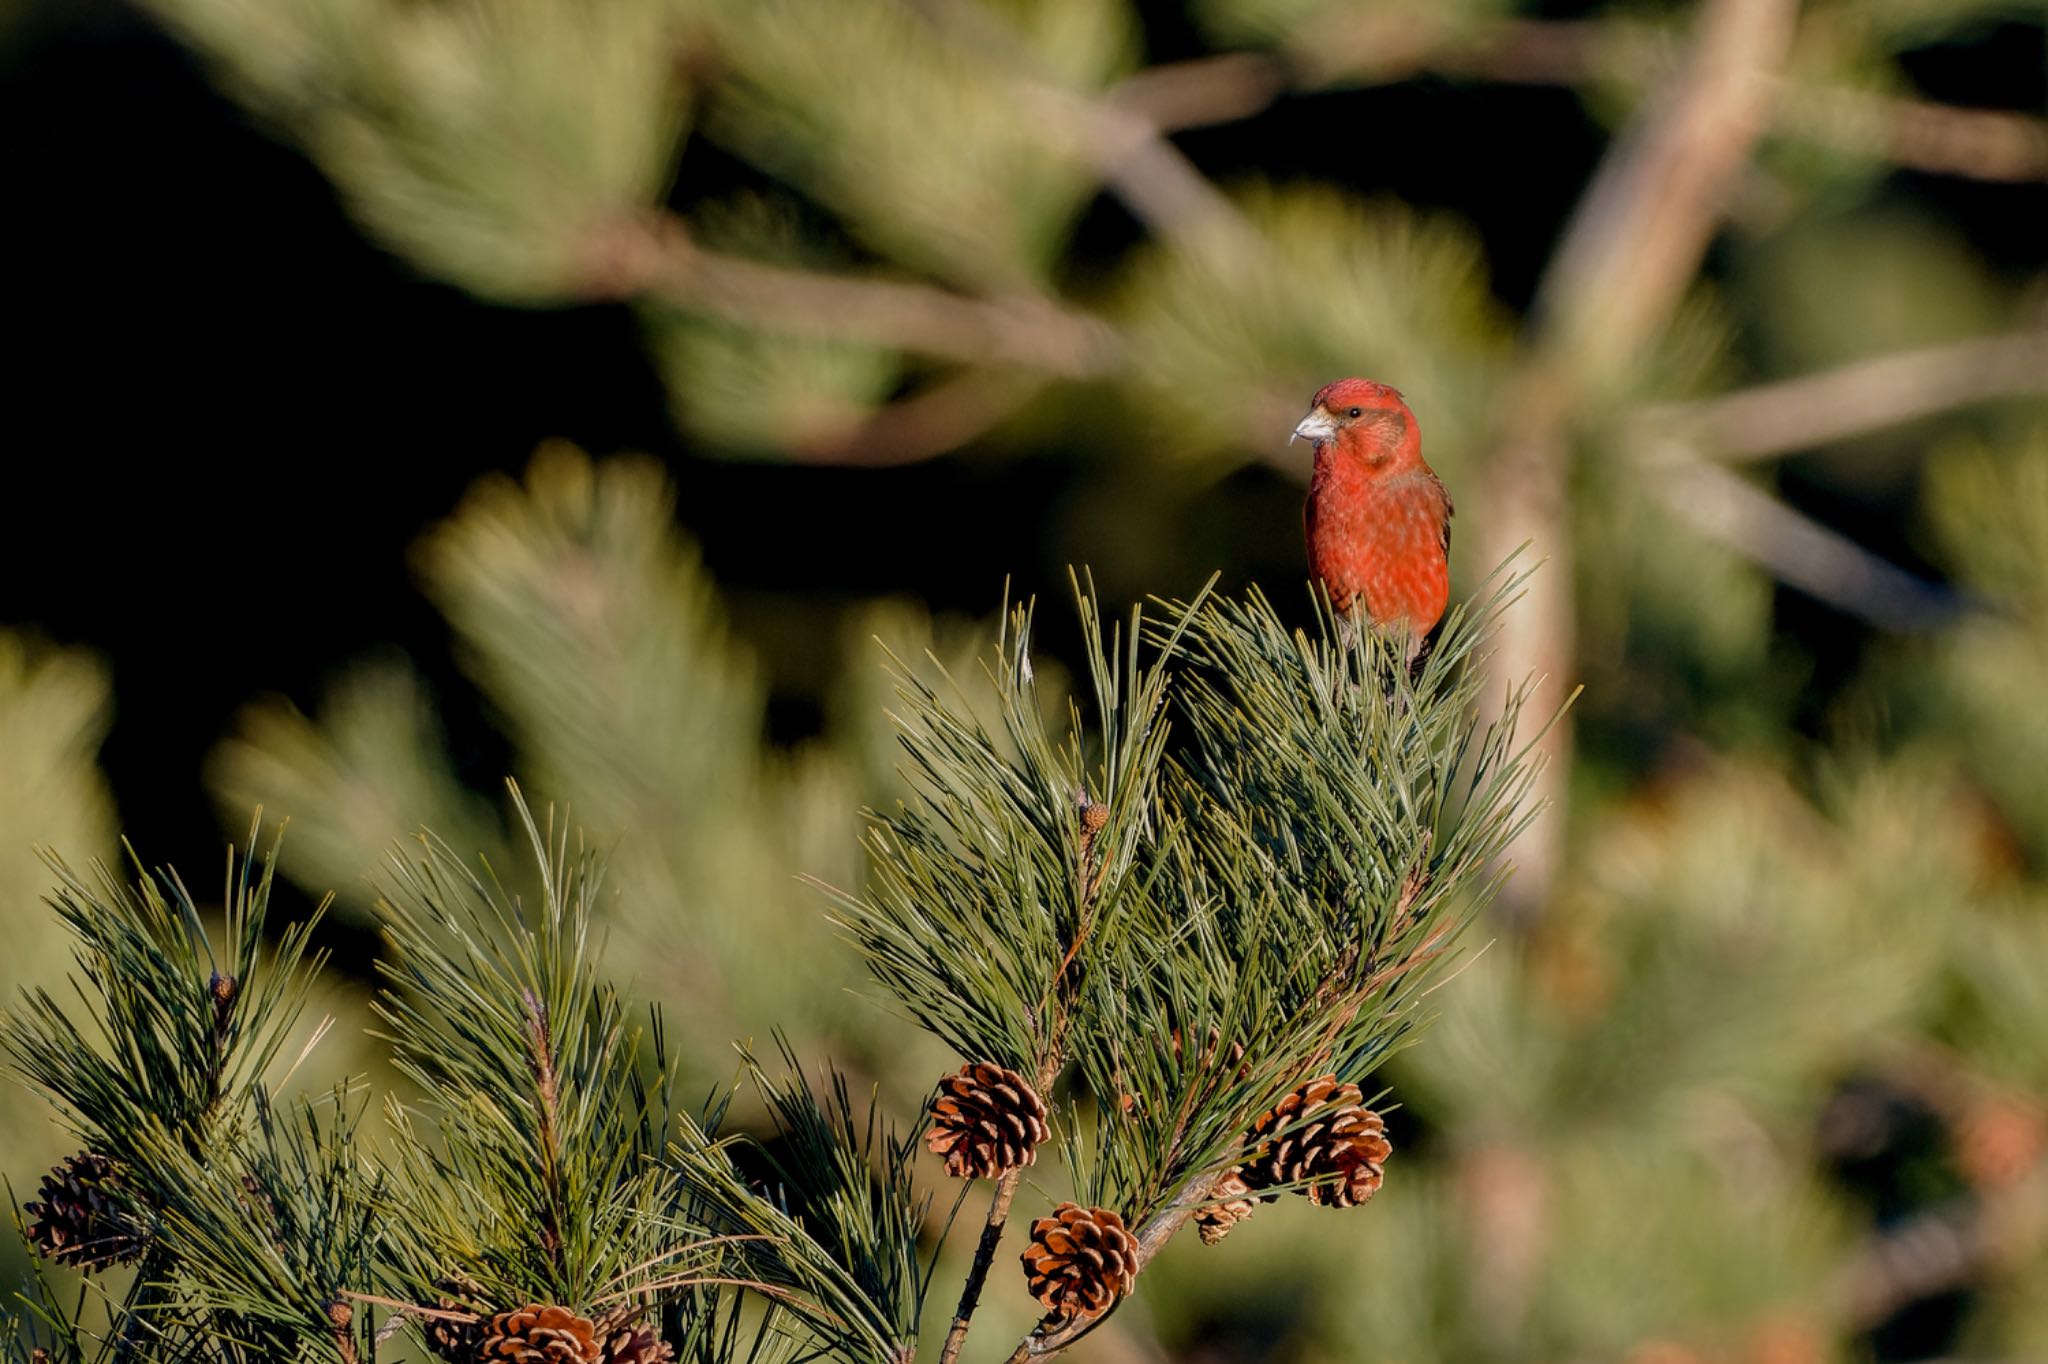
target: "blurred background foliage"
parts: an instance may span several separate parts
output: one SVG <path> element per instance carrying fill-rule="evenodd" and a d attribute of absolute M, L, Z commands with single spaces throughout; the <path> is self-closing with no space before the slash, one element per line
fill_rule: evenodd
<path fill-rule="evenodd" d="M 285 866 L 308 900 L 335 889 L 339 960 L 368 981 L 364 875 L 394 838 L 427 824 L 460 848 L 501 849 L 507 772 L 617 852 L 609 948 L 625 982 L 670 1009 L 696 1081 L 731 1074 L 730 1042 L 782 1027 L 912 1111 L 948 1060 L 869 1004 L 810 887 L 858 878 L 857 809 L 895 789 L 877 639 L 965 674 L 1003 591 L 1057 591 L 1066 562 L 1087 561 L 1111 601 L 1256 578 L 1287 600 L 1307 455 L 1283 437 L 1320 382 L 1358 372 L 1400 385 L 1459 504 L 1454 562 L 1466 588 L 1523 538 L 1550 560 L 1497 663 L 1586 685 L 1557 753 L 1554 810 L 1426 1045 L 1394 1063 L 1396 1164 L 1366 1215 L 1273 1210 L 1212 1251 L 1178 1246 L 1148 1270 L 1148 1291 L 1087 1346 L 1099 1359 L 1594 1360 L 1697 1364 L 2048 1357 L 2048 350 L 2048 7 L 2036 0 L 1190 0 L 0 0 L 4 267 L 15 320 L 0 606 L 0 984 L 62 975 L 33 844 L 110 857 L 117 823 L 194 874 L 256 806 L 292 820 Z M 9 1104 L 0 1149 L 18 1194 L 59 1149 L 43 1115 Z"/>

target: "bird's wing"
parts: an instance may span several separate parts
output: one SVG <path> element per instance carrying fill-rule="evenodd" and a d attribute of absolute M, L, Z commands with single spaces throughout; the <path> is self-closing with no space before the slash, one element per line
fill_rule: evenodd
<path fill-rule="evenodd" d="M 1440 532 L 1440 541 L 1442 550 L 1447 561 L 1450 553 L 1452 533 L 1451 521 L 1455 514 L 1454 502 L 1442 480 L 1432 472 L 1429 477 L 1441 501 L 1443 510 Z"/>

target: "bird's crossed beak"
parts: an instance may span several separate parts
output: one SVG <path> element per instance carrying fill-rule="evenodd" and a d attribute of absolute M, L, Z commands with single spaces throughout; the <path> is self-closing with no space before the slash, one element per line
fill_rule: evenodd
<path fill-rule="evenodd" d="M 1290 442 L 1296 438 L 1306 439 L 1312 443 L 1325 442 L 1333 438 L 1337 430 L 1335 418 L 1319 406 L 1310 411 L 1294 429 Z"/>

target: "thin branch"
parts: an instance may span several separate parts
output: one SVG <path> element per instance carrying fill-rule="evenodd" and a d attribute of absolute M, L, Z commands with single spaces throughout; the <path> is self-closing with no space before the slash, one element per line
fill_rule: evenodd
<path fill-rule="evenodd" d="M 1048 985 L 1046 1003 L 1053 1012 L 1044 1052 L 1034 1079 L 1037 1094 L 1042 1097 L 1050 1092 L 1063 1064 L 1065 1031 L 1072 1016 L 1072 985 L 1067 970 L 1087 933 L 1088 911 L 1100 886 L 1101 868 L 1093 852 L 1094 834 L 1083 822 L 1078 833 L 1076 854 L 1078 898 L 1075 936 Z M 1024 1171 L 1021 1165 L 1005 1172 L 998 1183 L 977 1249 L 943 1345 L 939 1364 L 956 1364 L 1006 1225 L 1008 1214 Z"/>
<path fill-rule="evenodd" d="M 1122 359 L 1123 343 L 1109 324 L 1038 296 L 979 298 L 905 281 L 806 271 L 709 251 L 691 241 L 680 221 L 670 217 L 649 233 L 654 253 L 633 272 L 639 287 L 688 309 L 760 329 L 823 339 L 860 342 L 976 364 L 1014 364 L 1066 378 L 1096 377 L 1116 370 Z"/>
<path fill-rule="evenodd" d="M 980 1240 L 953 1319 L 943 1344 L 938 1364 L 955 1364 L 963 1346 L 987 1276 L 992 1265 L 1004 1231 L 1011 1204 L 1022 1177 L 1024 1167 L 1018 1166 L 1006 1172 L 998 1182 Z"/>
<path fill-rule="evenodd" d="M 1128 112 L 1146 120 L 1162 133 L 1239 121 L 1262 113 L 1294 86 L 1292 74 L 1283 60 L 1264 53 L 1233 52 L 1150 66 L 1127 77 L 1110 91 L 1108 98 Z"/>
<path fill-rule="evenodd" d="M 877 468 L 900 466 L 938 457 L 975 440 L 1023 408 L 1045 390 L 1045 377 L 1008 370 L 970 369 L 937 382 L 905 398 L 879 408 L 841 430 L 804 437 L 789 447 L 789 456 L 800 463 Z"/>
<path fill-rule="evenodd" d="M 1705 453 L 1729 460 L 1759 460 L 1785 455 L 1987 400 L 2048 391 L 2048 328 L 2036 328 L 1858 361 L 1812 375 L 1762 385 L 1697 403 L 1654 410 L 1645 416 Z"/>
<path fill-rule="evenodd" d="M 1845 537 L 1806 518 L 1734 472 L 1696 456 L 1680 444 L 1666 443 L 1645 456 L 1663 467 L 1656 492 L 1670 510 L 1708 536 L 1752 558 L 1789 585 L 1882 628 L 1903 633 L 1924 631 L 1950 623 L 1960 610 L 1952 595 L 1867 551 Z"/>
<path fill-rule="evenodd" d="M 1423 74 L 1505 84 L 1576 86 L 1597 80 L 1652 90 L 1669 79 L 1681 53 L 1664 33 L 1627 21 L 1505 19 L 1473 27 L 1453 26 L 1416 15 L 1366 12 L 1324 22 L 1290 45 L 1289 57 L 1243 52 L 1156 66 L 1125 80 L 1116 98 L 1166 132 L 1254 117 L 1287 93 L 1404 81 Z M 2021 111 L 1950 106 L 1924 99 L 1780 76 L 1773 79 L 1772 135 L 1844 154 L 1877 158 L 1915 171 L 2000 183 L 2048 181 L 2048 120 Z"/>
<path fill-rule="evenodd" d="M 1000 63 L 1031 107 L 1029 116 L 1066 130 L 1069 140 L 1091 158 L 1103 183 L 1156 235 L 1187 247 L 1234 259 L 1257 255 L 1264 247 L 1234 205 L 1163 135 L 1158 124 L 1115 98 L 1095 98 L 1053 78 L 1010 30 L 974 0 L 904 0 L 937 27 L 958 34 Z"/>
<path fill-rule="evenodd" d="M 2014 111 L 1959 107 L 1878 92 L 1786 81 L 1780 84 L 1776 123 L 1780 133 L 1843 153 L 1876 157 L 1915 171 L 1994 182 L 2024 183 L 2048 180 L 2048 120 Z"/>

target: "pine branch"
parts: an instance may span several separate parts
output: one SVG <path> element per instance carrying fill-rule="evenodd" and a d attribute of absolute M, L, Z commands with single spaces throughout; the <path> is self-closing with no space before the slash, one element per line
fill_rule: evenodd
<path fill-rule="evenodd" d="M 1015 364 L 1071 379 L 1112 373 L 1121 363 L 1121 341 L 1107 323 L 1031 294 L 982 298 L 906 281 L 804 271 L 710 251 L 694 243 L 679 220 L 670 219 L 650 232 L 646 268 L 633 272 L 639 286 L 686 308 L 752 327 L 800 337 L 856 341 L 974 364 Z"/>
<path fill-rule="evenodd" d="M 1722 465 L 1696 457 L 1682 445 L 1670 442 L 1651 446 L 1647 456 L 1656 472 L 1655 492 L 1670 512 L 1702 532 L 1759 562 L 1781 581 L 1884 629 L 1904 633 L 1923 632 L 1953 623 L 1965 608 L 1956 596 L 1887 562 L 1842 535 L 1808 519 Z"/>
<path fill-rule="evenodd" d="M 393 1241 L 396 1279 L 416 1302 L 430 1302 L 456 1283 L 475 1308 L 502 1311 L 535 1302 L 588 1311 L 643 1295 L 689 1266 L 713 1266 L 722 1254 L 679 1214 L 683 1196 L 675 1176 L 655 1161 L 667 1142 L 670 1061 L 658 1043 L 650 1073 L 617 995 L 598 978 L 591 918 L 604 876 L 599 860 L 536 824 L 514 787 L 513 798 L 528 840 L 541 902 L 531 909 L 432 839 L 386 867 L 384 911 L 392 957 L 381 965 L 389 985 L 377 1004 L 398 1069 L 415 1082 L 440 1141 L 429 1144 L 406 1109 L 389 1105 L 397 1155 L 390 1202 L 406 1233 Z"/>
<path fill-rule="evenodd" d="M 2048 393 L 2048 327 L 2037 327 L 1854 361 L 1829 370 L 1763 384 L 1697 402 L 1654 409 L 1642 414 L 1642 425 L 1664 431 L 1710 457 L 1730 461 L 1762 460 L 1795 453 L 1996 398 Z"/>
<path fill-rule="evenodd" d="M 1396 83 L 1423 75 L 1515 85 L 1578 86 L 1619 83 L 1645 96 L 1669 80 L 1677 68 L 1681 48 L 1666 35 L 1629 20 L 1496 19 L 1476 25 L 1437 25 L 1412 13 L 1351 15 L 1315 24 L 1282 54 L 1235 52 L 1156 65 L 1125 79 L 1112 96 L 1165 133 L 1252 118 L 1284 96 L 1350 86 Z M 1787 74 L 1773 80 L 1771 136 L 1842 155 L 1882 159 L 1905 169 L 1997 183 L 2029 183 L 2048 179 L 2048 120 L 2013 110 L 1951 106 L 1925 99 L 1822 82 Z"/>
<path fill-rule="evenodd" d="M 1016 1192 L 1023 1177 L 1024 1167 L 1019 1166 L 1004 1173 L 998 1180 L 980 1238 L 953 1317 L 942 1345 L 938 1364 L 955 1364 L 965 1343 L 988 1274 L 993 1264 Z"/>

